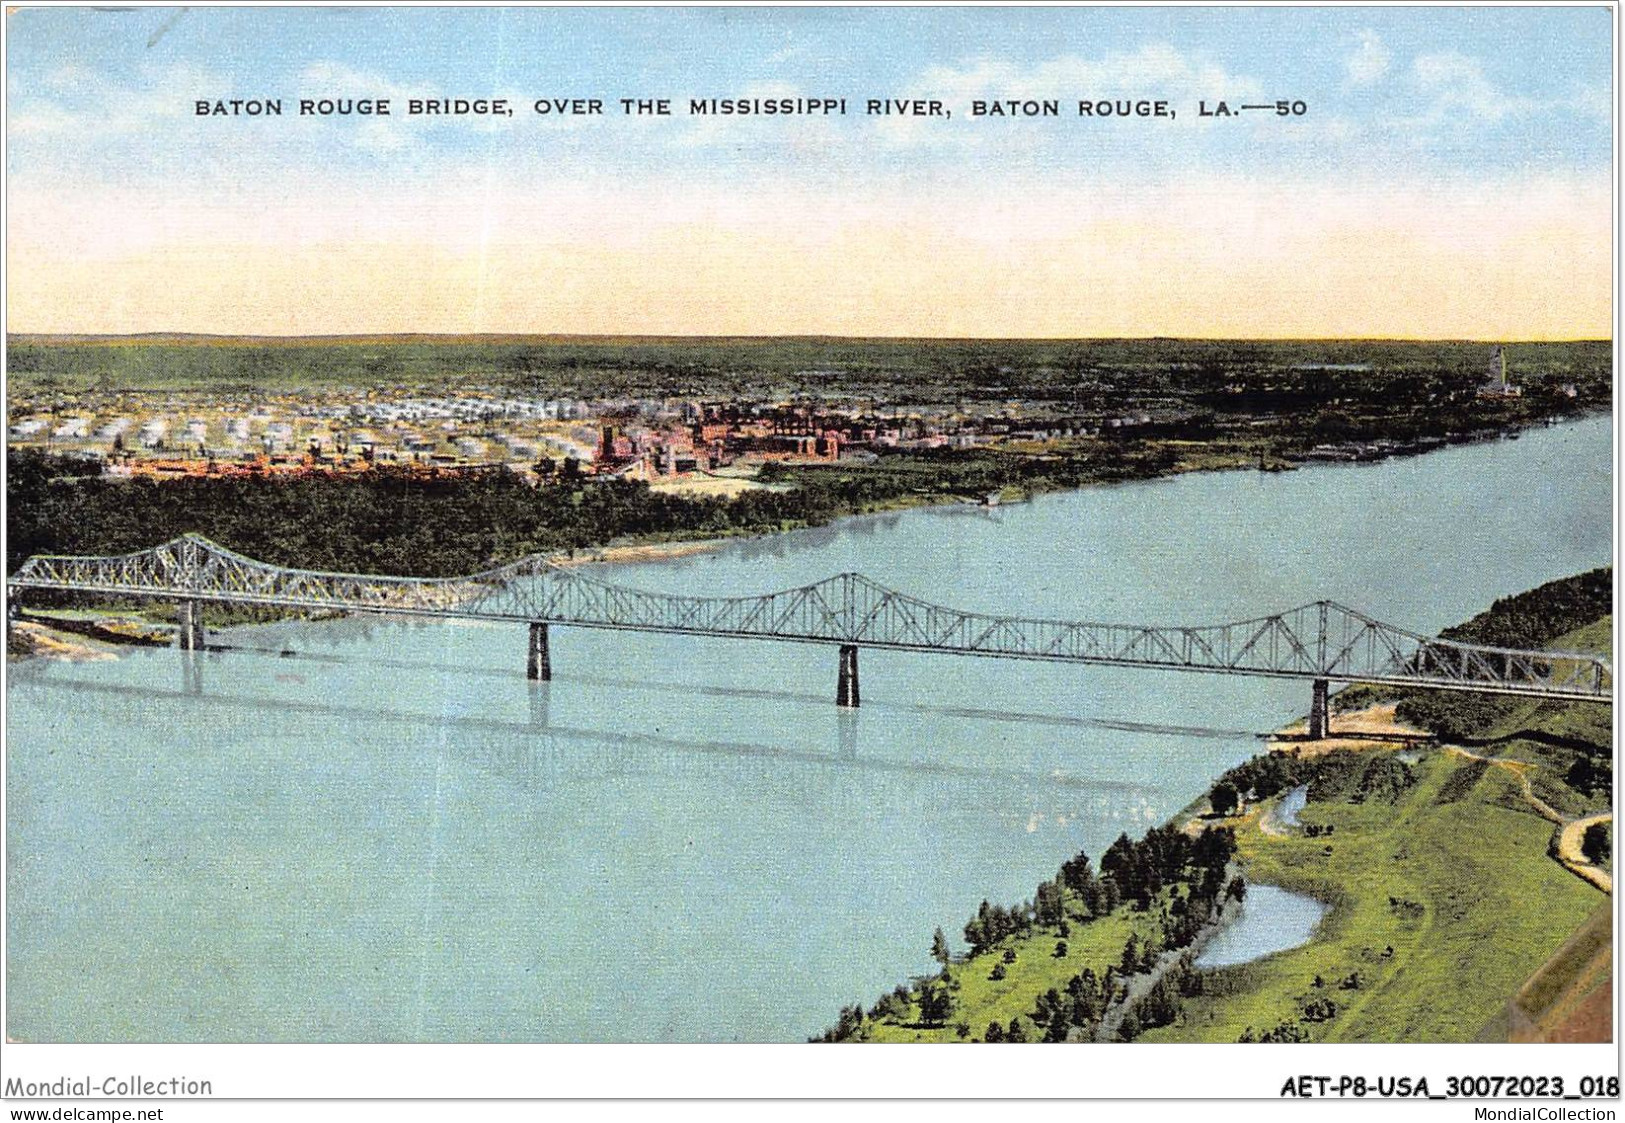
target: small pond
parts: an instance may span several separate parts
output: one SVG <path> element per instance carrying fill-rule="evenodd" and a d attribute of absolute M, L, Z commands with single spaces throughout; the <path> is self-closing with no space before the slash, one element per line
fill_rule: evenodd
<path fill-rule="evenodd" d="M 1274 886 L 1250 883 L 1238 918 L 1213 938 L 1193 963 L 1195 967 L 1203 969 L 1233 966 L 1302 945 L 1310 940 L 1316 927 L 1328 909 L 1327 905 L 1311 897 Z"/>
<path fill-rule="evenodd" d="M 1276 811 L 1276 817 L 1281 824 L 1290 827 L 1296 827 L 1300 825 L 1297 817 L 1304 807 L 1307 800 L 1307 785 L 1300 785 L 1289 792 L 1283 797 Z"/>

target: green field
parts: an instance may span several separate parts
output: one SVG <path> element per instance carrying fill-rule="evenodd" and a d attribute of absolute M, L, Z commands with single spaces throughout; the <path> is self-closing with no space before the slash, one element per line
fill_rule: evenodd
<path fill-rule="evenodd" d="M 1612 796 L 1611 772 L 1612 712 L 1608 707 L 1520 700 L 1472 740 L 1479 753 L 1540 764 L 1530 777 L 1534 793 L 1560 812 L 1571 817 L 1610 809 Z M 1612 650 L 1612 618 L 1569 632 L 1550 645 L 1558 649 L 1608 653 Z M 1577 761 L 1595 765 L 1595 783 L 1582 785 L 1574 777 Z"/>
<path fill-rule="evenodd" d="M 887 404 L 1028 398 L 1095 408 L 1161 397 L 1207 396 L 1248 409 L 1319 404 L 1360 398 L 1397 404 L 1428 401 L 1428 395 L 1478 384 L 1485 375 L 1489 344 L 1483 342 L 1174 340 L 932 340 L 819 338 L 666 338 L 519 336 L 237 337 L 183 336 L 58 337 L 15 335 L 8 338 L 12 393 L 58 390 L 282 391 L 318 388 L 492 386 L 527 392 L 591 397 L 644 396 L 769 397 L 787 393 L 875 398 Z M 1611 393 L 1611 349 L 1606 341 L 1509 344 L 1509 374 L 1528 386 L 1574 382 L 1593 406 Z"/>
<path fill-rule="evenodd" d="M 1038 927 L 1030 936 L 1015 936 L 999 942 L 991 951 L 950 969 L 955 986 L 953 1010 L 942 1027 L 925 1027 L 915 1020 L 902 1024 L 871 1021 L 866 1042 L 939 1042 L 960 1040 L 956 1026 L 967 1025 L 972 1039 L 982 1040 L 990 1022 L 1005 1024 L 1032 1011 L 1037 996 L 1052 988 L 1064 990 L 1068 981 L 1088 967 L 1099 977 L 1118 962 L 1131 933 L 1143 939 L 1156 934 L 1155 914 L 1123 908 L 1085 924 L 1070 923 L 1065 957 L 1054 956 L 1060 933 L 1053 927 Z M 995 964 L 1003 964 L 1007 977 L 996 981 L 989 978 Z M 1006 949 L 1017 953 L 1014 963 L 1002 962 Z"/>
<path fill-rule="evenodd" d="M 1282 1023 L 1299 1024 L 1309 1003 L 1328 997 L 1338 1008 L 1332 1019 L 1304 1025 L 1312 1041 L 1472 1042 L 1513 993 L 1596 908 L 1602 896 L 1546 855 L 1553 828 L 1524 804 L 1516 782 L 1501 769 L 1474 764 L 1434 749 L 1414 767 L 1419 782 L 1395 803 L 1312 803 L 1298 816 L 1302 823 L 1336 827 L 1331 836 L 1273 838 L 1252 829 L 1239 835 L 1249 879 L 1315 895 L 1333 906 L 1311 944 L 1252 963 L 1210 973 L 1205 995 L 1187 999 L 1179 1024 L 1146 1032 L 1146 1041 L 1236 1041 L 1249 1028 L 1260 1034 Z M 1341 986 L 1357 972 L 1358 988 Z"/>
<path fill-rule="evenodd" d="M 1100 1007 L 1078 1004 L 1056 1022 L 1057 999 L 1086 967 L 1112 992 L 1124 981 L 1108 967 L 1140 977 L 1133 1006 L 1139 1040 L 1157 1042 L 1317 1041 L 1430 1043 L 1508 1040 L 1508 1001 L 1534 976 L 1519 1008 L 1545 1032 L 1595 1034 L 1606 1032 L 1596 995 L 1611 971 L 1611 931 L 1598 926 L 1609 898 L 1553 858 L 1556 827 L 1530 801 L 1529 792 L 1569 819 L 1610 806 L 1611 771 L 1600 781 L 1592 765 L 1611 756 L 1611 712 L 1593 704 L 1498 700 L 1491 706 L 1465 694 L 1424 711 L 1460 727 L 1470 747 L 1372 742 L 1313 755 L 1265 754 L 1226 772 L 1224 783 L 1267 796 L 1231 819 L 1239 865 L 1250 883 L 1275 885 L 1320 899 L 1330 907 L 1308 944 L 1233 967 L 1198 971 L 1176 964 L 1152 995 L 1145 995 L 1147 956 L 1124 954 L 1129 941 L 1184 949 L 1190 935 L 1174 938 L 1172 884 L 1196 885 L 1189 866 L 1163 864 L 1172 880 L 1134 904 L 1086 907 L 1063 872 L 1038 888 L 1051 907 L 1017 906 L 1024 917 L 1066 917 L 1067 925 L 1036 923 L 949 967 L 951 1010 L 924 1024 L 922 1002 L 940 983 L 916 979 L 859 1016 L 849 1009 L 825 1039 L 888 1042 L 976 1041 L 1020 1018 L 1024 1040 L 1041 1040 L 1046 1026 L 1091 1038 L 1100 1028 Z M 1612 571 L 1600 569 L 1504 599 L 1455 631 L 1563 651 L 1608 652 L 1612 643 L 1611 597 Z M 1266 812 L 1300 783 L 1309 794 L 1294 831 L 1262 830 Z M 1215 837 L 1160 827 L 1132 846 L 1148 853 L 1194 837 L 1196 850 Z M 1122 879 L 1123 864 L 1110 850 L 1101 863 Z M 1199 800 L 1178 821 L 1207 808 Z M 1206 906 L 1187 921 L 1214 916 Z"/>
<path fill-rule="evenodd" d="M 1412 770 L 1417 782 L 1394 802 L 1311 801 L 1299 815 L 1300 823 L 1334 830 L 1319 837 L 1273 837 L 1254 829 L 1237 832 L 1248 879 L 1307 893 L 1333 906 L 1313 941 L 1298 949 L 1207 975 L 1206 994 L 1186 1000 L 1180 1023 L 1147 1032 L 1145 1041 L 1233 1041 L 1250 1029 L 1257 1035 L 1283 1024 L 1298 1026 L 1314 1041 L 1473 1041 L 1499 1017 L 1507 1000 L 1607 898 L 1564 868 L 1548 854 L 1555 827 L 1531 808 L 1511 770 L 1431 748 Z M 1517 701 L 1494 710 L 1492 725 L 1473 731 L 1473 753 L 1528 764 L 1532 791 L 1560 812 L 1572 816 L 1610 806 L 1611 786 L 1580 792 L 1564 781 L 1576 759 L 1610 755 L 1612 712 L 1597 705 Z M 1611 616 L 1549 639 L 1554 650 L 1610 651 Z M 1328 998 L 1338 1007 L 1330 1020 L 1304 1022 L 1306 1007 Z M 1356 973 L 1359 985 L 1342 987 Z"/>
<path fill-rule="evenodd" d="M 1307 893 L 1332 905 L 1311 943 L 1252 963 L 1199 973 L 1201 993 L 1183 997 L 1176 1023 L 1143 1032 L 1141 1041 L 1234 1042 L 1287 1024 L 1313 1041 L 1472 1042 L 1499 1018 L 1508 999 L 1607 898 L 1547 856 L 1554 826 L 1529 809 L 1512 774 L 1433 748 L 1410 768 L 1414 782 L 1397 799 L 1312 801 L 1299 815 L 1300 823 L 1335 827 L 1332 835 L 1275 837 L 1256 830 L 1257 815 L 1237 833 L 1247 879 Z M 1070 922 L 1064 958 L 1053 955 L 1061 934 L 1053 925 L 1008 938 L 974 959 L 950 966 L 952 1010 L 940 1026 L 922 1024 L 914 1005 L 904 1017 L 866 1021 L 860 1039 L 870 1042 L 949 1042 L 984 1039 L 989 1023 L 1029 1019 L 1039 995 L 1052 988 L 1064 992 L 1069 979 L 1087 967 L 1101 977 L 1119 962 L 1131 933 L 1142 941 L 1160 937 L 1159 904 L 1145 912 L 1126 906 L 1088 923 Z M 1003 963 L 1006 949 L 1016 952 L 1015 962 Z M 1002 963 L 1004 978 L 989 978 Z M 919 983 L 904 989 L 917 998 Z"/>

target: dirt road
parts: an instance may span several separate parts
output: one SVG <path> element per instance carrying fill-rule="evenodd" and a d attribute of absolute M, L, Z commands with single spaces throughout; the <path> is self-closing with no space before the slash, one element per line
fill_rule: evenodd
<path fill-rule="evenodd" d="M 1553 850 L 1557 859 L 1564 867 L 1606 893 L 1612 894 L 1612 876 L 1610 872 L 1588 861 L 1581 851 L 1580 845 L 1586 828 L 1596 822 L 1612 822 L 1612 813 L 1606 812 L 1569 820 L 1534 793 L 1528 774 L 1539 766 L 1532 763 L 1484 756 L 1457 746 L 1447 746 L 1445 751 L 1462 758 L 1486 763 L 1510 772 L 1518 778 L 1525 801 L 1542 817 L 1558 826 Z"/>

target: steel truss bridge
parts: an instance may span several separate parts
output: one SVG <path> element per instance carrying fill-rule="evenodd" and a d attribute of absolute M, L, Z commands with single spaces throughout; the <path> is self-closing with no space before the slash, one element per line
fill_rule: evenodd
<path fill-rule="evenodd" d="M 469 576 L 434 579 L 312 571 L 277 566 L 240 555 L 194 533 L 158 546 L 122 556 L 35 556 L 7 580 L 8 603 L 14 612 L 25 590 L 48 590 L 175 601 L 181 609 L 180 646 L 194 650 L 204 645 L 201 604 L 212 603 L 293 609 L 526 622 L 531 627 L 527 672 L 532 679 L 551 679 L 548 624 L 837 645 L 840 651 L 837 704 L 854 707 L 860 702 L 857 659 L 859 647 L 1311 680 L 1310 737 L 1326 735 L 1328 682 L 1356 682 L 1612 704 L 1611 666 L 1590 653 L 1517 650 L 1428 638 L 1323 600 L 1256 619 L 1189 627 L 1049 620 L 961 611 L 893 590 L 857 573 L 843 573 L 807 586 L 759 595 L 710 597 L 664 594 L 625 587 L 536 556 Z"/>

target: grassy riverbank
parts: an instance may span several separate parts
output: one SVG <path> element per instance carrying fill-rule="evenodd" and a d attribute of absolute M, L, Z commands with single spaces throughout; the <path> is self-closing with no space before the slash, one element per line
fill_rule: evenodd
<path fill-rule="evenodd" d="M 1029 1017 L 1038 996 L 1052 989 L 1063 993 L 1071 979 L 1087 969 L 1100 979 L 1117 966 L 1131 934 L 1141 942 L 1156 937 L 1155 915 L 1124 907 L 1084 925 L 1069 923 L 1064 955 L 1054 953 L 1063 943 L 1057 926 L 1048 925 L 999 941 L 987 955 L 949 967 L 953 1007 L 941 1025 L 929 1025 L 920 1020 L 917 1000 L 899 1006 L 896 1019 L 872 1018 L 866 1041 L 882 1043 L 954 1041 L 973 1038 L 986 1041 L 987 1027 L 995 1023 L 1003 1027 L 1026 1018 L 1030 1039 L 1039 1040 L 1040 1031 Z M 1000 979 L 991 978 L 995 967 L 1002 968 Z M 917 997 L 918 986 L 905 989 Z M 1005 953 L 1014 953 L 1014 959 L 1006 962 Z"/>
<path fill-rule="evenodd" d="M 1554 827 L 1526 804 L 1510 772 L 1430 749 L 1410 768 L 1415 782 L 1397 800 L 1311 802 L 1297 818 L 1327 834 L 1270 836 L 1257 829 L 1257 812 L 1237 836 L 1248 879 L 1310 894 L 1332 905 L 1311 943 L 1255 962 L 1212 972 L 1201 995 L 1186 999 L 1178 1024 L 1147 1032 L 1145 1040 L 1231 1042 L 1288 1027 L 1315 1041 L 1474 1041 L 1516 990 L 1606 898 L 1547 856 Z"/>
<path fill-rule="evenodd" d="M 1066 871 L 1091 868 L 1081 854 L 1014 912 L 1023 927 L 988 945 L 967 925 L 973 956 L 899 988 L 867 1011 L 849 1008 L 825 1039 L 883 1042 L 1009 1040 L 1013 1021 L 1020 1040 L 1459 1042 L 1508 1039 L 1508 1002 L 1518 995 L 1522 1033 L 1535 1021 L 1556 1037 L 1604 1033 L 1597 1002 L 1611 975 L 1611 932 L 1602 934 L 1597 917 L 1609 897 L 1554 857 L 1564 822 L 1583 826 L 1611 803 L 1611 714 L 1603 706 L 1511 700 L 1482 707 L 1471 698 L 1411 707 L 1449 726 L 1466 745 L 1395 736 L 1394 712 L 1419 696 L 1401 696 L 1337 720 L 1344 736 L 1312 745 L 1286 739 L 1227 774 L 1220 787 L 1257 797 L 1221 819 L 1200 802 L 1134 846 L 1155 854 L 1171 836 L 1199 842 L 1216 828 L 1234 836 L 1235 858 L 1248 882 L 1277 885 L 1324 901 L 1330 909 L 1308 944 L 1233 967 L 1196 971 L 1190 967 L 1191 926 L 1174 923 L 1177 886 L 1078 914 Z M 1611 573 L 1600 570 L 1509 598 L 1462 627 L 1471 632 L 1515 627 L 1530 645 L 1569 651 L 1611 651 Z M 1303 784 L 1309 800 L 1289 828 L 1274 813 L 1285 793 Z M 1123 1032 L 1103 1017 L 1112 1002 L 1131 1013 Z M 1120 869 L 1126 838 L 1101 858 L 1101 870 Z M 1185 912 L 1211 927 L 1219 909 L 1190 910 Z M 1100 988 L 1077 985 L 1085 970 Z M 1076 1021 L 1057 1023 L 1057 1009 Z"/>
<path fill-rule="evenodd" d="M 1229 830 L 1193 832 L 1155 827 L 1138 841 L 1122 835 L 1101 855 L 1098 872 L 1088 856 L 1079 854 L 1063 863 L 1055 878 L 1039 883 L 1033 898 L 1009 909 L 984 902 L 962 930 L 970 953 L 955 959 L 940 928 L 931 944 L 942 971 L 899 986 L 866 1010 L 859 1004 L 843 1010 L 836 1025 L 818 1039 L 828 1042 L 993 1042 L 1133 1040 L 1144 1027 L 1165 1024 L 1177 1014 L 1179 989 L 1194 976 L 1189 963 L 1203 940 L 1245 894 L 1245 885 L 1234 873 L 1235 842 Z"/>
<path fill-rule="evenodd" d="M 1187 1000 L 1176 1023 L 1147 1034 L 1148 1041 L 1227 1041 L 1268 1036 L 1319 1041 L 1504 1041 L 1506 1002 L 1609 898 L 1554 858 L 1560 821 L 1603 810 L 1611 804 L 1611 714 L 1606 707 L 1586 704 L 1402 695 L 1397 709 L 1449 730 L 1451 737 L 1402 766 L 1405 783 L 1373 793 L 1360 784 L 1311 796 L 1295 833 L 1260 829 L 1278 794 L 1251 810 L 1236 835 L 1247 877 L 1315 896 L 1332 907 L 1310 944 L 1206 976 L 1202 994 Z M 1613 643 L 1611 615 L 1553 635 L 1552 621 L 1571 624 L 1610 607 L 1611 572 L 1601 571 L 1549 584 L 1498 604 L 1459 630 L 1483 632 L 1515 627 L 1528 643 L 1556 650 L 1609 652 Z M 1394 755 L 1402 746 L 1370 742 L 1368 756 Z M 1604 972 L 1585 981 L 1592 988 L 1607 979 Z"/>

